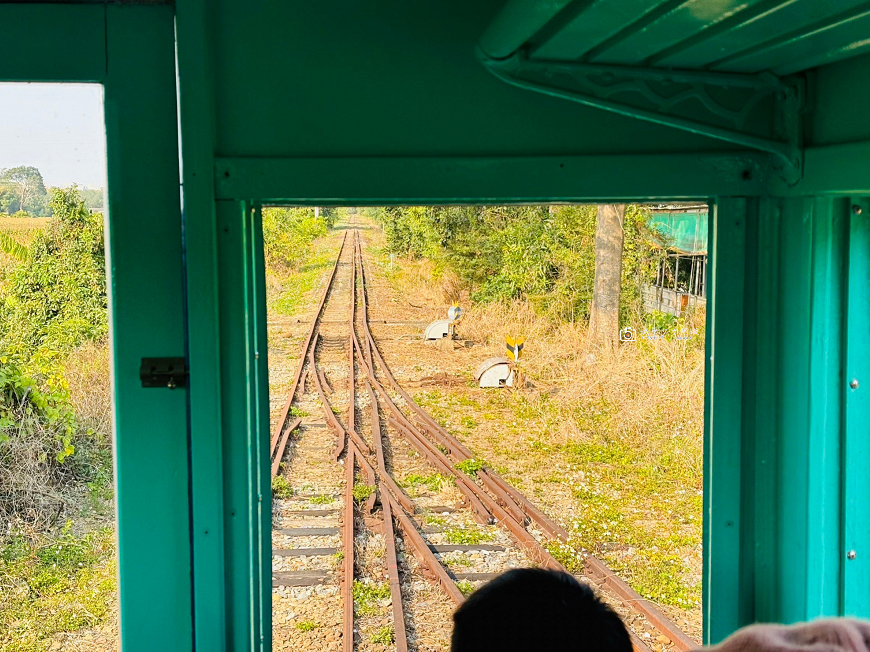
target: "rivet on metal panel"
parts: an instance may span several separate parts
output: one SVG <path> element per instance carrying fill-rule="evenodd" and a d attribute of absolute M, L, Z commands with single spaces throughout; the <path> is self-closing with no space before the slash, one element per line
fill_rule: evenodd
<path fill-rule="evenodd" d="M 857 379 L 852 379 L 849 384 L 852 389 L 856 389 L 859 387 L 859 383 Z"/>
<path fill-rule="evenodd" d="M 862 214 L 863 210 L 861 206 L 855 203 L 852 207 L 852 211 L 855 215 L 859 215 Z"/>
<path fill-rule="evenodd" d="M 857 555 L 855 550 L 849 550 L 847 554 L 847 558 L 850 560 L 854 560 L 855 559 Z"/>

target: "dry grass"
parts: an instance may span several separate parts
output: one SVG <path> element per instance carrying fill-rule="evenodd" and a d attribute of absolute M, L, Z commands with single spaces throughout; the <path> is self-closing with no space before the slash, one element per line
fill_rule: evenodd
<path fill-rule="evenodd" d="M 109 353 L 107 341 L 87 341 L 70 354 L 65 363 L 64 377 L 67 383 L 71 401 L 76 415 L 77 421 L 84 429 L 92 431 L 105 445 L 109 445 L 111 438 L 111 387 L 109 367 Z"/>
<path fill-rule="evenodd" d="M 22 244 L 29 245 L 36 236 L 39 231 L 47 227 L 52 218 L 28 218 L 0 217 L 0 231 L 4 231 L 13 237 Z"/>

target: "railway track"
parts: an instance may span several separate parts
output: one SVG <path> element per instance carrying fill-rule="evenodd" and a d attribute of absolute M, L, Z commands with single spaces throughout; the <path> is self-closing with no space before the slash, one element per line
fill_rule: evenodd
<path fill-rule="evenodd" d="M 300 361 L 270 441 L 272 476 L 286 478 L 293 491 L 275 499 L 273 510 L 273 586 L 278 596 L 272 612 L 277 625 L 294 621 L 296 633 L 285 625 L 285 636 L 308 635 L 292 642 L 293 648 L 334 650 L 447 650 L 451 610 L 463 602 L 467 593 L 507 569 L 531 565 L 565 570 L 549 551 L 550 545 L 569 542 L 567 532 L 491 469 L 482 466 L 462 444 L 420 407 L 396 380 L 383 357 L 368 324 L 368 271 L 358 230 L 347 231 L 302 345 Z M 692 649 L 697 644 L 596 558 L 589 555 L 580 580 L 592 584 L 627 622 L 636 651 Z"/>

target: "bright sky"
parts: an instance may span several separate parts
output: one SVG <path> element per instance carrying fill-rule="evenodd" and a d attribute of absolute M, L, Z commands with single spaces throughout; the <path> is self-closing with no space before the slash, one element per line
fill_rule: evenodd
<path fill-rule="evenodd" d="M 0 83 L 0 169 L 25 165 L 39 168 L 47 186 L 67 186 L 73 183 L 90 188 L 103 188 L 106 184 L 106 153 L 102 85 L 94 84 Z"/>

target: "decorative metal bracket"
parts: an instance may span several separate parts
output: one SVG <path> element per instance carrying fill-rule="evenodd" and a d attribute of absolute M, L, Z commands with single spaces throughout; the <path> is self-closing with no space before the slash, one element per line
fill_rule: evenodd
<path fill-rule="evenodd" d="M 724 73 L 712 71 L 675 70 L 577 62 L 529 59 L 525 49 L 503 59 L 492 58 L 478 48 L 478 56 L 487 69 L 500 79 L 514 86 L 721 140 L 773 154 L 775 166 L 787 182 L 794 183 L 800 178 L 802 165 L 801 118 L 805 95 L 801 80 L 784 80 L 768 73 L 754 74 Z"/>

